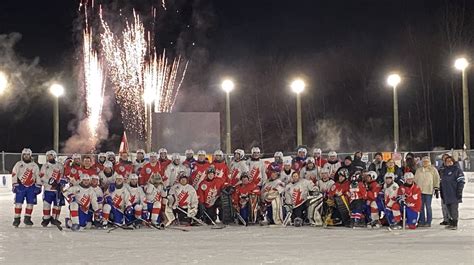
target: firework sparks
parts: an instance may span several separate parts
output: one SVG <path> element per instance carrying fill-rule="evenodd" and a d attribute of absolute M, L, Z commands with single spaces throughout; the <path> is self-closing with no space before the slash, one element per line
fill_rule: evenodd
<path fill-rule="evenodd" d="M 104 94 L 104 80 L 103 76 L 104 72 L 97 53 L 92 47 L 92 34 L 87 28 L 83 33 L 83 56 L 84 78 L 84 85 L 86 97 L 86 104 L 88 125 L 94 147 L 98 140 L 97 130 L 101 120 Z"/>

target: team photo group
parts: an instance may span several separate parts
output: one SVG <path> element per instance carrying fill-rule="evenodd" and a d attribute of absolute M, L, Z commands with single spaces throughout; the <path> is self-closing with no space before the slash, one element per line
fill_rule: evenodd
<path fill-rule="evenodd" d="M 209 225 L 213 228 L 222 228 L 229 225 L 295 226 L 367 228 L 412 229 L 419 227 L 430 227 L 432 222 L 431 199 L 441 199 L 443 218 L 442 224 L 448 229 L 457 229 L 459 216 L 458 206 L 461 202 L 465 179 L 462 170 L 450 154 L 443 154 L 441 166 L 435 167 L 428 156 L 419 158 L 408 152 L 399 167 L 392 158 L 384 161 L 382 153 L 376 153 L 373 160 L 367 163 L 362 160 L 362 151 L 340 159 L 334 150 L 323 156 L 322 151 L 316 147 L 311 153 L 305 148 L 299 148 L 295 157 L 285 157 L 282 152 L 275 152 L 273 159 L 263 161 L 259 147 L 253 147 L 247 157 L 244 150 L 238 148 L 228 160 L 223 152 L 217 149 L 210 157 L 205 150 L 185 150 L 185 158 L 176 153 L 170 154 L 163 148 L 156 152 L 137 151 L 132 162 L 128 152 L 122 152 L 117 156 L 113 152 L 85 155 L 74 154 L 61 163 L 55 151 L 47 151 L 45 163 L 39 166 L 33 159 L 31 150 L 26 148 L 21 152 L 21 160 L 16 163 L 12 171 L 12 190 L 14 194 L 14 213 L 13 226 L 33 226 L 31 216 L 38 199 L 42 198 L 42 216 L 41 227 L 54 226 L 61 230 L 65 227 L 75 231 L 86 229 L 124 229 L 128 230 L 141 228 L 162 229 Z M 66 219 L 59 219 L 63 206 L 67 208 Z"/>

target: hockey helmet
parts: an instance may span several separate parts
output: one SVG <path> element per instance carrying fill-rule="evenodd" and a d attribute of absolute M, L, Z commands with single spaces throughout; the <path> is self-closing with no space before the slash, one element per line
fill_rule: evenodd
<path fill-rule="evenodd" d="M 243 159 L 245 155 L 245 151 L 241 149 L 237 149 L 234 151 L 234 155 L 237 154 L 239 154 L 241 160 L 242 159 Z"/>
<path fill-rule="evenodd" d="M 116 157 L 114 152 L 110 151 L 107 151 L 106 154 L 107 158 L 113 157 L 114 159 Z"/>
<path fill-rule="evenodd" d="M 111 168 L 112 170 L 113 166 L 112 162 L 108 161 L 107 161 L 103 163 L 105 169 L 106 168 Z"/>
<path fill-rule="evenodd" d="M 211 174 L 211 173 L 215 174 L 216 172 L 215 168 L 212 166 L 207 169 L 207 174 Z"/>
<path fill-rule="evenodd" d="M 346 178 L 347 180 L 349 176 L 349 172 L 347 168 L 343 168 L 338 171 L 338 176 L 342 176 Z"/>
<path fill-rule="evenodd" d="M 306 165 L 311 164 L 309 163 L 315 164 L 315 159 L 312 157 L 308 157 L 306 160 Z"/>
<path fill-rule="evenodd" d="M 410 179 L 414 179 L 415 176 L 414 175 L 412 172 L 407 172 L 404 174 L 404 178 L 405 180 Z"/>
<path fill-rule="evenodd" d="M 102 152 L 98 154 L 98 158 L 102 157 L 106 158 L 107 156 L 105 155 L 107 154 Z"/>
<path fill-rule="evenodd" d="M 273 172 L 280 173 L 281 172 L 281 168 L 280 165 L 279 165 L 275 163 L 271 163 L 268 168 L 271 171 L 269 172 Z"/>
<path fill-rule="evenodd" d="M 194 151 L 192 149 L 189 149 L 185 150 L 185 155 L 194 155 Z"/>
<path fill-rule="evenodd" d="M 180 155 L 177 153 L 173 153 L 171 157 L 172 161 L 179 160 L 180 160 Z"/>
<path fill-rule="evenodd" d="M 351 180 L 352 182 L 361 180 L 362 175 L 361 171 L 357 171 L 351 176 Z"/>
<path fill-rule="evenodd" d="M 26 154 L 31 156 L 32 154 L 32 150 L 28 148 L 25 148 L 23 149 L 21 155 L 22 153 L 22 156 Z"/>
<path fill-rule="evenodd" d="M 178 180 L 183 179 L 181 178 L 186 178 L 187 179 L 188 178 L 185 172 L 186 171 L 180 171 L 178 174 Z M 160 177 L 161 179 L 161 176 Z"/>
<path fill-rule="evenodd" d="M 132 180 L 138 180 L 138 175 L 134 173 L 133 173 L 129 175 L 129 179 Z"/>
<path fill-rule="evenodd" d="M 222 150 L 217 150 L 214 152 L 214 156 L 222 156 L 223 158 L 224 154 Z"/>
<path fill-rule="evenodd" d="M 283 153 L 279 151 L 277 151 L 276 153 L 275 151 L 274 158 L 279 157 L 282 159 L 283 159 Z"/>
<path fill-rule="evenodd" d="M 386 173 L 384 177 L 384 180 L 388 178 L 395 179 L 395 174 L 390 172 L 388 173 Z"/>
<path fill-rule="evenodd" d="M 302 147 L 297 150 L 298 153 L 303 152 L 305 156 L 307 153 L 307 149 Z"/>
<path fill-rule="evenodd" d="M 371 181 L 373 181 L 377 180 L 378 176 L 376 172 L 374 171 L 369 171 L 367 174 L 369 177 Z"/>
<path fill-rule="evenodd" d="M 142 149 L 138 149 L 136 152 L 136 154 L 141 153 L 144 155 L 146 154 L 144 150 Z"/>
<path fill-rule="evenodd" d="M 242 172 L 240 176 L 240 180 L 242 180 L 244 178 L 248 178 L 249 180 L 249 176 L 248 172 L 244 171 L 245 172 Z"/>
<path fill-rule="evenodd" d="M 328 154 L 329 157 L 337 157 L 337 153 L 334 151 L 330 151 Z"/>
<path fill-rule="evenodd" d="M 159 154 L 161 155 L 163 153 L 167 154 L 167 149 L 163 148 L 160 148 L 158 151 Z"/>
<path fill-rule="evenodd" d="M 199 150 L 197 153 L 198 156 L 202 155 L 206 156 L 206 154 L 207 154 L 205 150 Z"/>
<path fill-rule="evenodd" d="M 319 148 L 315 148 L 314 150 L 313 148 L 313 154 L 321 154 L 322 152 L 323 151 Z"/>
<path fill-rule="evenodd" d="M 94 179 L 99 180 L 99 176 L 94 174 L 94 175 L 91 176 L 91 179 Z"/>
<path fill-rule="evenodd" d="M 53 156 L 54 160 L 57 156 L 57 154 L 54 150 L 50 150 L 46 152 L 46 156 L 50 155 Z"/>
<path fill-rule="evenodd" d="M 290 159 L 285 159 L 283 163 L 283 165 L 292 165 L 292 160 Z"/>
<path fill-rule="evenodd" d="M 77 159 L 81 159 L 81 155 L 76 153 L 75 152 L 72 156 L 73 161 L 74 160 Z"/>
<path fill-rule="evenodd" d="M 87 174 L 82 174 L 81 173 L 80 178 L 81 181 L 86 180 L 90 180 L 91 178 L 92 177 Z"/>

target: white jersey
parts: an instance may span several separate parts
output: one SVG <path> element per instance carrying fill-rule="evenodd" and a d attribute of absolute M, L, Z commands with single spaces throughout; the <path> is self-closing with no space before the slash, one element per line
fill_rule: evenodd
<path fill-rule="evenodd" d="M 280 180 L 281 179 L 272 180 L 268 179 L 263 186 L 261 191 L 262 195 L 261 196 L 263 200 L 276 197 L 276 194 L 280 195 L 284 192 L 285 188 L 285 183 Z"/>
<path fill-rule="evenodd" d="M 292 169 L 291 168 L 288 172 L 283 169 L 282 170 L 280 173 L 280 177 L 279 179 L 286 184 L 291 181 L 291 176 L 295 171 Z"/>
<path fill-rule="evenodd" d="M 90 186 L 86 188 L 80 185 L 82 184 L 78 184 L 70 187 L 64 192 L 66 197 L 70 198 L 74 197 L 74 199 L 78 204 L 82 212 L 87 213 L 89 210 L 91 206 L 94 211 L 95 211 L 99 209 L 99 204 L 97 203 L 97 199 L 96 194 L 92 188 Z"/>
<path fill-rule="evenodd" d="M 317 167 L 315 167 L 312 169 L 308 169 L 306 165 L 305 167 L 302 168 L 300 172 L 300 178 L 304 178 L 305 179 L 310 180 L 314 183 L 316 183 L 319 178 L 319 173 Z"/>
<path fill-rule="evenodd" d="M 338 169 L 341 167 L 341 162 L 339 161 L 335 162 L 337 163 L 332 163 L 329 161 L 322 167 L 325 169 L 329 172 L 330 177 L 333 178 Z"/>
<path fill-rule="evenodd" d="M 135 160 L 134 162 L 133 160 L 134 173 L 138 175 L 140 175 L 141 170 L 143 167 L 147 162 L 146 160 L 142 160 L 142 161 Z"/>
<path fill-rule="evenodd" d="M 113 205 L 114 207 L 123 211 L 127 206 L 131 206 L 131 204 L 129 200 L 129 193 L 125 183 L 124 183 L 121 188 L 116 188 L 115 184 L 109 186 L 107 190 L 104 195 L 106 198 L 109 197 L 112 199 Z"/>
<path fill-rule="evenodd" d="M 178 178 L 179 172 L 184 171 L 187 177 L 188 176 L 189 176 L 190 169 L 181 164 L 177 165 L 175 165 L 172 161 L 167 167 L 164 173 L 165 177 L 164 185 L 168 187 L 168 186 L 172 186 L 178 182 Z"/>
<path fill-rule="evenodd" d="M 12 184 L 21 184 L 25 186 L 25 187 L 29 187 L 35 185 L 41 186 L 41 179 L 39 176 L 39 168 L 36 163 L 32 161 L 28 163 L 26 163 L 22 161 L 18 161 L 15 165 L 12 171 Z"/>
<path fill-rule="evenodd" d="M 97 198 L 97 201 L 100 206 L 103 205 L 104 195 L 102 188 L 98 185 L 99 186 L 93 187 L 91 185 L 91 188 L 94 192 Z"/>
<path fill-rule="evenodd" d="M 319 190 L 322 194 L 326 196 L 329 192 L 331 188 L 335 183 L 332 179 L 328 179 L 327 182 L 321 179 L 317 181 L 317 186 Z"/>
<path fill-rule="evenodd" d="M 159 184 L 159 185 L 155 187 L 153 184 L 149 183 L 148 182 L 146 186 L 144 186 L 144 190 L 146 197 L 147 204 L 148 203 L 161 202 L 163 197 L 164 199 L 166 196 L 167 195 L 165 190 L 163 184 Z"/>
<path fill-rule="evenodd" d="M 243 172 L 245 172 L 249 173 L 249 169 L 247 164 L 245 160 L 241 160 L 237 161 L 233 160 L 230 165 L 230 180 L 231 184 L 235 186 L 238 183 L 240 183 L 240 177 Z"/>
<path fill-rule="evenodd" d="M 112 173 L 112 175 L 108 176 L 103 172 L 105 171 L 101 171 L 99 174 L 99 176 L 100 184 L 103 189 L 103 190 L 107 190 L 110 184 L 115 183 L 115 179 L 116 173 Z"/>
<path fill-rule="evenodd" d="M 250 182 L 252 182 L 258 185 L 258 186 L 262 186 L 265 182 L 267 177 L 266 176 L 265 171 L 266 171 L 264 162 L 261 159 L 255 160 L 250 159 L 246 162 L 248 163 L 249 173 Z"/>
<path fill-rule="evenodd" d="M 391 185 L 387 186 L 387 184 L 384 184 L 383 187 L 384 197 L 385 201 L 385 205 L 388 207 L 392 207 L 392 206 L 396 201 L 397 196 L 398 198 L 398 191 L 399 187 L 397 183 L 392 183 Z"/>
<path fill-rule="evenodd" d="M 172 205 L 173 208 L 179 207 L 185 209 L 192 209 L 197 208 L 198 204 L 198 200 L 196 191 L 190 184 L 182 185 L 179 183 L 171 187 L 168 197 Z"/>
<path fill-rule="evenodd" d="M 308 196 L 311 191 L 317 191 L 317 187 L 315 186 L 313 182 L 305 179 L 299 179 L 299 181 L 295 183 L 291 182 L 286 185 L 285 192 L 285 203 L 291 205 L 296 208 L 300 206 L 306 201 Z"/>
<path fill-rule="evenodd" d="M 132 205 L 138 204 L 142 205 L 146 210 L 146 197 L 144 192 L 142 188 L 137 184 L 136 188 L 129 185 L 125 185 L 127 186 L 128 194 L 128 200 L 131 206 Z"/>
<path fill-rule="evenodd" d="M 49 162 L 46 163 L 42 165 L 42 166 L 39 174 L 44 188 L 44 191 L 57 191 L 57 186 L 63 176 L 64 170 L 64 165 L 58 162 L 57 162 L 53 164 Z M 54 186 L 50 184 L 55 183 Z"/>

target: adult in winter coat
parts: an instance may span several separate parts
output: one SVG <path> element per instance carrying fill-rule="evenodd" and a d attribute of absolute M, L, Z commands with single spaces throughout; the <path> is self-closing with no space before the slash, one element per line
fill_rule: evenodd
<path fill-rule="evenodd" d="M 386 172 L 386 163 L 387 162 L 383 161 L 383 157 L 382 153 L 379 152 L 374 155 L 374 160 L 370 165 L 368 169 L 369 171 L 373 171 L 377 173 L 378 179 L 379 180 L 382 180 L 383 178 L 382 172 Z M 378 182 L 381 183 L 380 181 Z"/>
<path fill-rule="evenodd" d="M 441 201 L 443 220 L 440 224 L 441 225 L 449 225 L 449 216 L 447 208 L 445 202 L 444 204 L 444 200 L 441 200 Z M 443 154 L 441 158 L 441 163 L 439 167 L 438 168 L 438 172 L 440 176 L 440 178 L 443 174 L 445 166 L 445 159 L 451 155 L 448 154 Z"/>
<path fill-rule="evenodd" d="M 366 170 L 366 163 L 362 161 L 362 155 L 363 155 L 361 151 L 358 151 L 354 153 L 354 158 L 352 162 L 352 165 L 355 167 L 356 171 L 361 171 Z"/>
<path fill-rule="evenodd" d="M 449 217 L 450 217 L 449 224 L 446 228 L 456 230 L 458 225 L 458 215 L 459 217 L 458 207 L 459 203 L 462 203 L 462 194 L 465 182 L 464 172 L 459 167 L 455 165 L 455 161 L 453 157 L 450 156 L 445 159 L 445 168 L 442 175 L 441 180 L 441 196 L 447 208 Z"/>
<path fill-rule="evenodd" d="M 343 169 L 347 169 L 349 173 L 349 176 L 352 176 L 357 170 L 354 166 L 352 162 L 352 157 L 350 156 L 346 156 L 343 163 L 339 169 L 337 170 L 336 175 L 337 175 L 339 171 Z"/>
<path fill-rule="evenodd" d="M 439 175 L 437 169 L 431 165 L 430 158 L 426 156 L 422 158 L 423 162 L 423 166 L 416 170 L 415 177 L 415 183 L 420 187 L 422 194 L 422 203 L 418 227 L 430 227 L 432 220 L 432 210 L 431 205 L 433 193 L 439 198 Z"/>
<path fill-rule="evenodd" d="M 388 173 L 393 173 L 395 176 L 394 182 L 395 182 L 400 185 L 404 184 L 403 183 L 403 172 L 400 167 L 397 166 L 399 165 L 396 165 L 393 159 L 389 159 L 386 163 L 386 166 L 382 172 L 382 173 L 383 174 L 379 175 L 378 182 L 380 183 L 384 183 L 384 178 L 387 172 Z"/>

